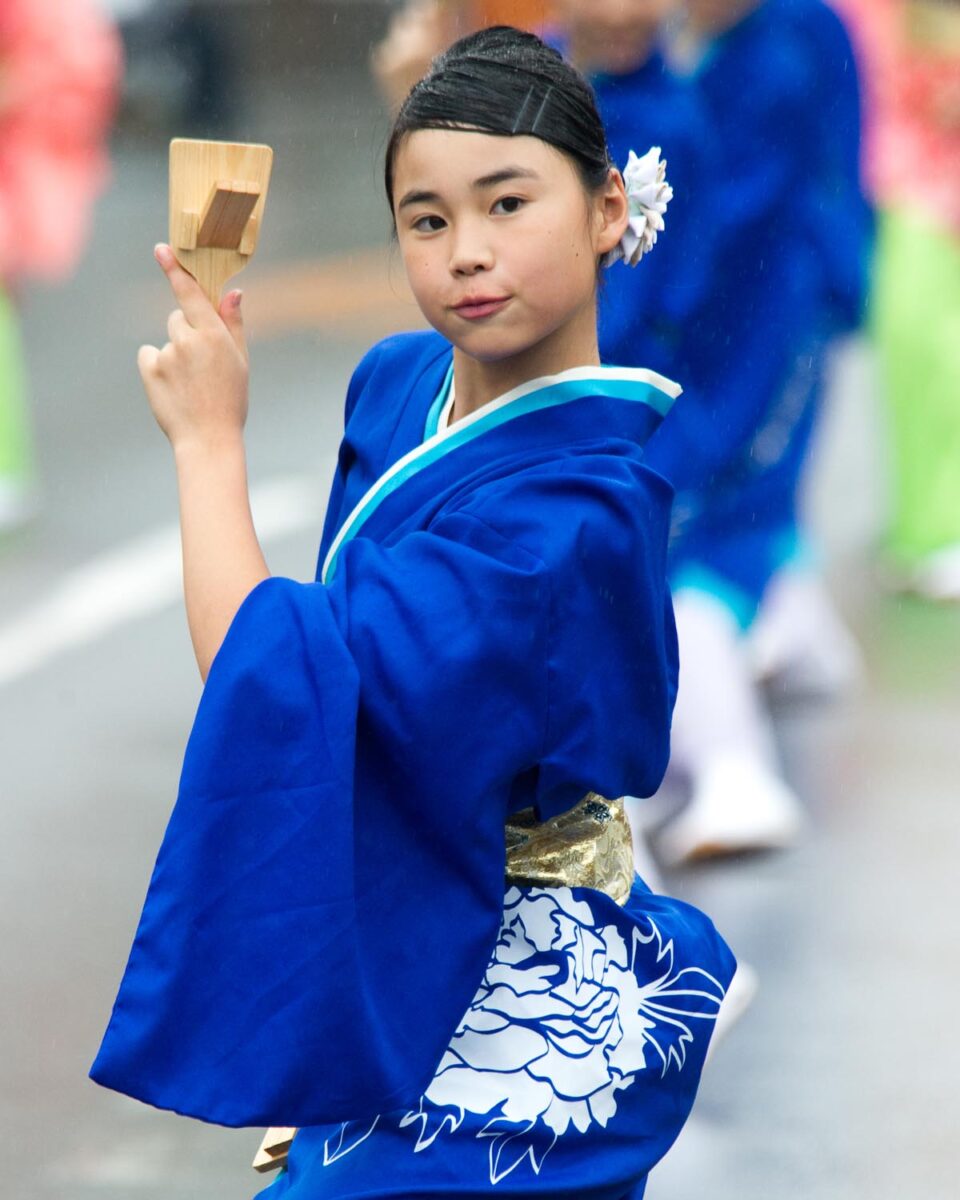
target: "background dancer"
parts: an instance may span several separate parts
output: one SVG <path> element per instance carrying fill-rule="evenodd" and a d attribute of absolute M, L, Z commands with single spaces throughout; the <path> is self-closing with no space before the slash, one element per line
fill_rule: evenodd
<path fill-rule="evenodd" d="M 802 562 L 807 553 L 797 517 L 798 491 L 819 404 L 826 345 L 856 320 L 862 298 L 869 216 L 860 191 L 856 150 L 859 114 L 853 58 L 839 19 L 817 0 L 693 0 L 671 46 L 671 60 L 694 80 L 718 131 L 722 159 L 714 216 L 719 248 L 711 293 L 679 371 L 691 380 L 702 407 L 677 413 L 652 442 L 648 461 L 681 489 L 676 503 L 672 574 L 683 653 L 680 697 L 674 724 L 673 762 L 692 779 L 691 803 L 663 832 L 659 847 L 671 862 L 719 852 L 790 845 L 802 826 L 799 805 L 781 776 L 767 716 L 754 686 L 745 633 L 753 624 L 771 579 Z M 833 639 L 826 660 L 849 653 L 846 635 L 825 600 L 812 604 L 813 585 L 801 576 L 800 590 L 815 624 L 799 622 L 800 642 Z M 791 660 L 790 647 L 770 655 L 769 668 Z M 844 232 L 839 246 L 829 238 L 832 227 Z"/>

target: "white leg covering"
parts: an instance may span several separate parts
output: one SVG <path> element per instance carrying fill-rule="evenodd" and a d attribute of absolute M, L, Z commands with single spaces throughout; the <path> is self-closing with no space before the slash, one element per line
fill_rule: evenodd
<path fill-rule="evenodd" d="M 694 859 L 749 850 L 785 847 L 795 841 L 802 824 L 799 803 L 780 777 L 769 719 L 757 699 L 747 665 L 739 628 L 725 604 L 706 594 L 685 588 L 675 599 L 681 663 L 678 699 L 673 721 L 673 764 L 690 776 L 692 787 L 690 804 L 663 830 L 656 844 L 659 855 L 668 863 L 677 864 Z"/>
<path fill-rule="evenodd" d="M 789 566 L 779 571 L 768 587 L 758 616 L 745 639 L 746 651 L 754 679 L 771 682 L 778 690 L 793 694 L 829 697 L 846 692 L 862 676 L 863 668 L 859 647 L 837 611 L 819 573 L 815 569 Z"/>
<path fill-rule="evenodd" d="M 774 769 L 776 761 L 772 735 L 767 717 L 759 703 L 745 663 L 742 636 L 733 615 L 721 601 L 705 593 L 684 588 L 674 598 L 680 655 L 679 692 L 673 721 L 671 765 L 694 777 L 718 758 L 741 757 L 754 760 Z"/>

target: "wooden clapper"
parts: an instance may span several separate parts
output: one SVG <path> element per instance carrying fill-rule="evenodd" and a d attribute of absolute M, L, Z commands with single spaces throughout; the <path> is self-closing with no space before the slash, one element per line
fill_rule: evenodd
<path fill-rule="evenodd" d="M 285 1164 L 290 1147 L 297 1130 L 296 1128 L 274 1127 L 268 1130 L 252 1163 L 255 1170 L 264 1173 L 278 1169 Z"/>
<path fill-rule="evenodd" d="M 224 284 L 244 267 L 257 246 L 272 166 L 273 150 L 267 145 L 176 138 L 170 142 L 169 169 L 169 221 L 170 244 L 180 264 L 196 278 L 214 306 L 218 308 Z"/>
<path fill-rule="evenodd" d="M 171 140 L 169 160 L 169 218 L 170 244 L 180 264 L 196 278 L 214 306 L 218 306 L 224 284 L 244 267 L 256 249 L 272 167 L 273 151 L 268 145 L 181 139 Z M 292 1128 L 268 1129 L 252 1165 L 263 1173 L 282 1167 L 296 1130 Z"/>

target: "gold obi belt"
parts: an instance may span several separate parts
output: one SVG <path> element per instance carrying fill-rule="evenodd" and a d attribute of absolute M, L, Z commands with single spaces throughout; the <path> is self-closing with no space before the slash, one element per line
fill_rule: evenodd
<path fill-rule="evenodd" d="M 634 879 L 634 867 L 630 829 L 626 819 L 622 799 L 611 801 L 591 792 L 579 804 L 561 815 L 542 822 L 536 821 L 532 808 L 511 815 L 505 826 L 506 848 L 506 882 L 510 885 L 532 887 L 584 887 L 602 891 L 621 906 L 627 902 Z"/>

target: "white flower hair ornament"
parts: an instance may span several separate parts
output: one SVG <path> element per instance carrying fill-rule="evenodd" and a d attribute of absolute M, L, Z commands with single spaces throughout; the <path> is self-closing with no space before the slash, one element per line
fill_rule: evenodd
<path fill-rule="evenodd" d="M 643 157 L 639 157 L 631 149 L 623 176 L 629 207 L 629 223 L 619 243 L 604 256 L 603 265 L 608 267 L 621 260 L 631 267 L 635 267 L 656 242 L 658 233 L 664 229 L 664 214 L 674 192 L 666 179 L 666 161 L 660 159 L 661 147 L 653 146 Z"/>

